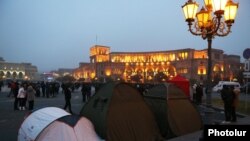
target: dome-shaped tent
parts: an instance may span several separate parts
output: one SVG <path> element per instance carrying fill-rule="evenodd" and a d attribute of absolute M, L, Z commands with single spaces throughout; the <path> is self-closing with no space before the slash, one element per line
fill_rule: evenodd
<path fill-rule="evenodd" d="M 112 82 L 105 85 L 85 104 L 80 113 L 82 115 L 86 117 L 91 120 L 95 127 L 97 133 L 104 139 L 111 141 L 133 141 L 137 140 L 150 141 L 154 140 L 156 141 L 161 138 L 159 131 L 152 112 L 149 108 L 140 94 L 136 89 L 129 85 L 124 83 L 116 83 Z"/>
<path fill-rule="evenodd" d="M 21 126 L 19 130 L 18 137 L 18 141 L 29 141 L 33 140 L 40 141 L 97 141 L 100 139 L 99 138 L 95 132 L 92 124 L 87 118 L 78 116 L 76 115 L 71 115 L 65 111 L 59 108 L 53 107 L 48 107 L 36 111 L 30 114 L 24 121 Z"/>
<path fill-rule="evenodd" d="M 145 99 L 148 104 L 151 108 L 154 113 L 157 122 L 160 130 L 163 137 L 167 138 L 171 138 L 175 136 L 178 136 L 194 132 L 200 130 L 202 127 L 202 121 L 198 111 L 190 101 L 183 91 L 174 84 L 168 83 L 163 84 L 157 85 L 150 89 L 148 91 L 144 96 Z"/>

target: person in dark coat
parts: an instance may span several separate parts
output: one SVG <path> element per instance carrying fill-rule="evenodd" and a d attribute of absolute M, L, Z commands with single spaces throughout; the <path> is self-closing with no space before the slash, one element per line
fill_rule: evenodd
<path fill-rule="evenodd" d="M 203 86 L 204 85 L 200 84 L 196 87 L 196 102 L 198 105 L 202 103 L 203 91 Z"/>
<path fill-rule="evenodd" d="M 46 91 L 45 92 L 46 88 L 46 83 L 45 85 L 44 81 L 41 82 L 42 93 L 43 97 L 45 97 Z"/>
<path fill-rule="evenodd" d="M 234 93 L 232 89 L 228 86 L 227 85 L 223 85 L 223 89 L 221 91 L 221 97 L 223 101 L 224 105 L 225 119 L 225 123 L 227 123 L 231 121 L 232 117 L 232 111 L 233 103 Z"/>
<path fill-rule="evenodd" d="M 0 93 L 2 89 L 2 86 L 4 86 L 3 81 L 0 81 Z"/>
<path fill-rule="evenodd" d="M 87 84 L 86 83 L 82 83 L 81 91 L 82 95 L 82 102 L 85 102 L 86 100 L 87 88 Z"/>
<path fill-rule="evenodd" d="M 14 110 L 20 110 L 18 109 L 18 105 L 19 99 L 17 98 L 19 87 L 19 86 L 18 82 L 14 82 L 16 83 L 16 88 L 14 90 L 14 99 L 15 97 L 14 102 Z"/>
<path fill-rule="evenodd" d="M 64 110 L 65 109 L 66 110 L 68 106 L 68 109 L 71 114 L 73 113 L 71 109 L 71 100 L 70 102 L 71 98 L 71 92 L 68 86 L 67 86 L 65 87 L 64 88 L 65 102 Z"/>

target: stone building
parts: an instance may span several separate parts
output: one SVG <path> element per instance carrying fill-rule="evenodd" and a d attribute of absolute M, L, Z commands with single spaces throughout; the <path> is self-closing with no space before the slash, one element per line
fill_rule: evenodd
<path fill-rule="evenodd" d="M 96 80 L 102 81 L 106 79 L 112 79 L 114 80 L 121 79 L 127 82 L 131 82 L 135 81 L 144 83 L 145 82 L 153 82 L 164 81 L 170 79 L 178 74 L 187 78 L 188 79 L 203 82 L 205 82 L 207 78 L 207 63 L 208 59 L 207 53 L 207 49 L 201 50 L 197 50 L 189 48 L 184 49 L 172 50 L 161 51 L 143 52 L 111 52 L 108 46 L 95 45 L 90 48 L 90 62 L 80 63 L 78 68 L 74 71 L 73 75 L 76 79 L 83 78 L 87 81 Z M 240 56 L 234 55 L 228 55 L 224 54 L 223 50 L 216 49 L 212 49 L 212 81 L 227 80 L 232 80 L 236 78 L 243 65 L 240 61 Z"/>
<path fill-rule="evenodd" d="M 38 71 L 36 66 L 34 66 L 30 63 L 18 63 L 6 62 L 1 56 L 0 59 L 0 80 L 5 79 L 12 79 L 29 80 L 33 80 L 37 79 L 37 75 Z"/>

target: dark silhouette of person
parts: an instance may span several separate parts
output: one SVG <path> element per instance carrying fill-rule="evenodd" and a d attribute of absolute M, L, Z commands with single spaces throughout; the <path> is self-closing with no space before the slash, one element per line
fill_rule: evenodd
<path fill-rule="evenodd" d="M 46 89 L 46 83 L 45 85 L 44 81 L 41 82 L 42 93 L 43 97 L 45 97 Z"/>
<path fill-rule="evenodd" d="M 229 123 L 230 122 L 232 118 L 232 114 L 233 100 L 234 95 L 233 90 L 234 89 L 232 89 L 228 86 L 227 85 L 223 85 L 223 89 L 221 91 L 221 97 L 223 101 L 224 105 L 225 119 L 225 123 Z"/>
<path fill-rule="evenodd" d="M 85 102 L 86 101 L 87 89 L 87 84 L 86 83 L 82 83 L 81 91 L 82 95 L 82 102 Z"/>
<path fill-rule="evenodd" d="M 73 113 L 71 109 L 71 100 L 70 102 L 71 98 L 71 92 L 68 86 L 65 86 L 64 89 L 65 100 L 65 104 L 64 108 L 66 111 L 67 107 L 69 111 L 72 115 Z"/>
<path fill-rule="evenodd" d="M 197 85 L 196 90 L 196 102 L 198 105 L 202 103 L 203 91 L 203 89 L 202 84 L 198 84 L 200 85 Z"/>
<path fill-rule="evenodd" d="M 86 86 L 86 95 L 87 99 L 84 101 L 88 101 L 90 99 L 91 95 L 91 84 L 89 82 Z"/>
<path fill-rule="evenodd" d="M 18 109 L 18 105 L 19 99 L 17 98 L 19 87 L 19 86 L 18 82 L 14 82 L 16 83 L 16 86 L 14 90 L 14 99 L 15 97 L 14 102 L 14 110 L 20 110 Z"/>
<path fill-rule="evenodd" d="M 4 86 L 3 81 L 0 81 L 0 93 L 2 89 L 2 86 Z"/>

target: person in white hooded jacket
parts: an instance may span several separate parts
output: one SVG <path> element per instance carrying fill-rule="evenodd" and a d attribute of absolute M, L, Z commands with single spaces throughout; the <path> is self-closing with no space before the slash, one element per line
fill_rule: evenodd
<path fill-rule="evenodd" d="M 20 88 L 19 88 L 17 97 L 19 100 L 19 110 L 25 110 L 25 100 L 26 94 L 23 84 L 21 84 Z"/>

